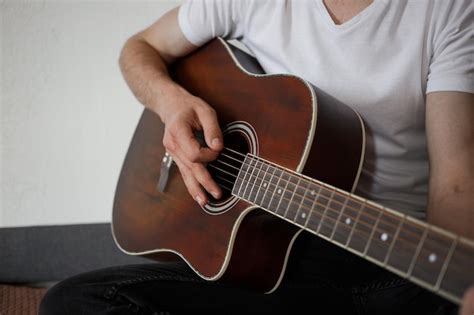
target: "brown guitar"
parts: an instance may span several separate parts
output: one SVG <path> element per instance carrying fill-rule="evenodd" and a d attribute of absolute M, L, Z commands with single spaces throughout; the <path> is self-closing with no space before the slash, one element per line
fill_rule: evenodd
<path fill-rule="evenodd" d="M 365 146 L 364 125 L 359 115 L 345 105 L 324 106 L 318 103 L 315 89 L 303 79 L 289 75 L 265 75 L 254 59 L 218 37 L 177 63 L 171 71 L 173 78 L 190 92 L 215 107 L 224 136 L 225 147 L 217 159 L 206 166 L 225 194 L 220 200 L 212 200 L 202 209 L 189 195 L 177 168 L 162 146 L 164 127 L 157 114 L 144 110 L 126 156 L 116 190 L 112 228 L 116 243 L 126 254 L 143 256 L 155 260 L 165 260 L 173 257 L 185 260 L 199 276 L 210 281 L 220 279 L 242 284 L 269 293 L 275 290 L 281 281 L 293 242 L 302 231 L 306 230 L 432 291 L 458 304 L 465 289 L 474 282 L 474 246 L 472 241 L 369 201 L 353 194 L 361 169 Z"/>

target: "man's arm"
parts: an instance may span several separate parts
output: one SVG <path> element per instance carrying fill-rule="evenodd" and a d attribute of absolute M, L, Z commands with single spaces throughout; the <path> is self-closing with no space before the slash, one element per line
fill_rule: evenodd
<path fill-rule="evenodd" d="M 459 92 L 433 92 L 428 94 L 426 108 L 426 127 L 430 164 L 429 199 L 427 213 L 429 222 L 474 240 L 474 94 Z"/>
<path fill-rule="evenodd" d="M 474 240 L 474 94 L 458 92 L 434 92 L 428 94 L 426 105 L 426 128 L 430 161 L 429 199 L 427 213 L 429 222 Z"/>
<path fill-rule="evenodd" d="M 433 92 L 428 94 L 426 108 L 426 125 L 430 165 L 429 199 L 427 213 L 429 222 L 433 224 L 474 240 L 474 94 L 458 92 Z M 465 292 L 459 314 L 464 315 L 474 315 L 474 285 Z"/>
<path fill-rule="evenodd" d="M 208 201 L 204 189 L 218 199 L 221 194 L 221 190 L 211 177 L 202 163 L 216 158 L 223 145 L 221 132 L 218 125 L 215 111 L 201 99 L 193 96 L 171 79 L 168 73 L 167 66 L 178 58 L 186 55 L 197 48 L 186 39 L 178 24 L 178 7 L 168 12 L 148 28 L 136 34 L 127 40 L 120 54 L 119 64 L 125 80 L 136 97 L 144 106 L 158 114 L 161 119 L 165 124 L 164 146 L 171 155 L 179 168 L 189 192 L 196 201 L 202 205 Z M 202 147 L 194 137 L 193 130 L 203 130 L 208 148 Z"/>

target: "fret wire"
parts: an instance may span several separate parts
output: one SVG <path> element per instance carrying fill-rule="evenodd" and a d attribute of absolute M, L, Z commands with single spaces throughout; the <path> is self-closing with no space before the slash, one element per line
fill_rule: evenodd
<path fill-rule="evenodd" d="M 306 198 L 306 195 L 308 191 L 308 190 L 309 185 L 308 188 L 307 186 L 305 190 L 304 188 L 304 193 L 302 198 L 301 201 L 297 207 L 297 209 L 294 220 L 296 221 L 299 215 L 300 210 L 303 208 L 303 204 Z"/>
<path fill-rule="evenodd" d="M 265 198 L 271 186 L 271 181 L 272 181 L 274 176 L 277 169 L 278 168 L 273 167 L 273 171 L 270 177 L 270 179 L 268 183 L 268 187 L 265 192 L 263 197 L 262 200 L 261 206 L 263 206 L 264 200 L 265 202 Z M 270 164 L 269 167 L 270 169 Z M 271 201 L 271 196 L 270 199 Z M 267 169 L 268 171 L 268 168 Z"/>
<path fill-rule="evenodd" d="M 244 176 L 242 180 L 244 183 L 246 179 L 246 177 L 249 173 L 248 172 L 251 165 L 252 160 L 248 165 L 247 163 L 247 170 L 246 168 Z M 239 190 L 238 193 L 239 196 L 243 196 L 241 194 L 242 185 L 241 185 Z M 248 155 L 246 158 L 247 161 L 247 159 L 251 159 L 250 155 L 249 157 Z M 249 182 L 247 182 L 246 188 L 247 186 Z M 245 189 L 244 190 L 245 192 Z"/>
<path fill-rule="evenodd" d="M 386 262 L 390 254 L 393 249 L 393 245 L 397 238 L 399 234 L 401 227 L 403 223 L 404 216 L 402 216 L 402 221 L 398 222 L 397 230 L 394 235 L 389 251 L 386 258 L 385 259 Z M 309 216 L 311 216 L 314 208 L 314 204 L 316 203 L 317 199 L 316 197 L 314 200 L 313 198 L 313 205 L 310 213 Z M 377 227 L 379 222 L 381 222 L 380 218 L 383 214 L 384 213 L 379 213 L 378 221 L 377 221 L 375 226 L 373 227 Z M 308 217 L 303 226 L 306 227 L 308 223 L 310 218 Z M 328 218 L 332 220 L 337 222 L 337 219 L 330 217 Z M 321 193 L 321 187 L 319 187 L 318 195 L 322 194 Z M 361 211 L 359 211 L 358 218 L 361 216 Z M 333 192 L 329 198 L 331 198 L 334 196 Z M 347 203 L 347 197 L 345 201 L 343 204 Z M 325 223 L 329 223 L 324 221 L 319 224 Z M 306 194 L 308 190 L 306 190 L 304 196 L 304 198 Z M 356 223 L 360 222 L 357 218 Z M 421 242 L 425 242 L 424 238 Z M 362 205 L 360 209 L 363 209 Z M 376 242 L 379 239 L 375 239 Z M 328 205 L 325 205 L 328 207 L 329 203 Z M 327 209 L 325 209 L 326 213 Z M 363 233 L 366 234 L 367 236 L 367 233 Z M 302 204 L 302 202 L 299 203 Z M 304 200 L 303 198 L 302 201 Z"/>
<path fill-rule="evenodd" d="M 319 186 L 318 192 L 314 195 L 315 200 L 316 202 L 317 203 L 313 204 L 313 209 L 318 204 L 317 200 L 319 199 L 321 190 L 322 190 L 322 186 Z M 320 225 L 322 221 L 322 216 L 320 212 L 315 210 L 312 210 L 316 213 L 317 213 L 321 215 L 321 218 Z"/>
<path fill-rule="evenodd" d="M 340 206 L 344 203 L 340 201 L 341 196 L 337 194 L 335 190 L 329 187 L 329 189 L 325 189 L 323 195 L 328 200 L 326 204 L 327 208 L 324 213 L 323 223 L 318 232 L 325 237 L 329 239 L 332 234 L 334 230 L 337 219 L 341 211 Z"/>
<path fill-rule="evenodd" d="M 285 211 L 283 216 L 286 218 L 289 207 L 290 209 L 291 204 L 293 201 L 294 196 L 301 180 L 300 176 L 299 178 L 298 176 L 298 180 L 297 184 L 296 184 L 291 197 L 288 203 L 288 205 Z"/>
<path fill-rule="evenodd" d="M 355 223 L 353 227 L 350 235 L 346 243 L 346 247 L 348 245 L 352 238 L 352 236 L 354 232 L 354 226 L 358 224 L 358 223 L 363 224 L 367 226 L 369 226 L 367 223 L 363 222 L 358 222 L 360 221 L 361 213 L 359 212 Z M 328 205 L 331 203 L 328 203 L 323 214 L 326 214 L 328 210 L 334 211 L 338 211 L 334 209 L 333 209 Z M 319 191 L 318 195 L 320 195 L 320 193 L 324 184 L 322 185 L 318 185 L 319 187 Z M 307 219 L 304 226 L 305 227 L 307 228 L 308 223 L 310 219 L 308 217 Z M 328 197 L 331 198 L 334 196 L 335 191 L 332 191 L 331 197 Z M 371 206 L 370 208 L 376 210 L 381 210 L 377 208 Z M 328 218 L 337 222 L 335 218 L 330 217 Z M 315 211 L 313 206 L 311 210 L 307 209 L 312 212 L 310 212 L 311 214 L 314 210 Z M 409 239 L 405 239 L 404 241 L 410 243 L 410 241 Z M 371 215 L 365 214 L 363 216 L 372 217 Z M 392 223 L 388 222 L 385 223 L 388 225 L 393 225 Z M 324 215 L 325 216 L 321 218 L 326 219 L 327 219 L 328 216 Z M 283 180 L 280 175 L 280 178 L 278 183 L 278 185 L 280 181 Z M 338 193 L 338 195 L 345 196 L 344 194 Z M 316 202 L 317 205 L 317 199 L 316 199 L 312 201 L 314 202 L 312 203 Z M 408 233 L 412 233 L 413 232 L 407 231 L 406 232 Z M 363 200 L 363 203 L 367 202 L 365 201 L 367 200 Z M 320 223 L 320 227 L 323 221 L 323 220 Z M 312 181 L 307 181 L 310 183 L 312 183 Z M 322 196 L 322 197 L 327 198 L 326 196 Z M 276 168 L 274 172 L 275 173 L 276 172 Z M 329 189 L 329 188 L 324 187 L 324 188 Z M 265 197 L 266 196 L 266 192 L 264 196 Z M 353 209 L 355 208 L 350 207 Z M 365 204 L 361 205 L 364 206 L 364 205 Z M 401 225 L 397 226 L 400 227 L 400 226 Z M 402 241 L 404 240 L 402 239 L 401 239 Z M 371 205 L 366 205 L 369 206 Z"/>
<path fill-rule="evenodd" d="M 370 208 L 375 210 L 377 211 L 381 210 L 377 207 L 375 207 L 371 205 L 366 204 L 366 206 L 370 207 Z M 345 193 L 345 194 L 338 192 L 337 193 L 337 194 L 344 197 L 346 194 L 349 195 L 349 194 Z M 323 186 L 327 186 L 323 183 L 316 183 L 319 185 L 325 187 Z M 373 217 L 370 215 L 365 215 L 368 217 Z M 330 188 L 324 187 L 329 190 L 332 188 Z M 366 225 L 368 224 L 362 223 L 360 223 Z M 269 163 L 265 161 L 266 160 L 262 160 L 264 161 L 267 163 Z M 329 209 L 332 210 L 334 211 L 334 209 Z M 388 225 L 391 225 L 389 222 Z M 309 181 L 310 183 L 313 181 Z M 287 172 L 290 173 L 292 172 Z M 328 197 L 323 197 L 326 198 Z M 334 192 L 336 192 L 335 190 Z"/>
<path fill-rule="evenodd" d="M 459 236 L 457 236 L 453 241 L 448 253 L 437 280 L 435 287 L 434 286 L 435 291 L 439 290 L 441 284 L 445 274 L 448 266 L 453 255 L 455 249 L 458 243 Z"/>
<path fill-rule="evenodd" d="M 273 192 L 269 202 L 267 206 L 268 209 L 271 210 L 269 206 L 270 206 L 271 202 L 272 202 L 275 195 L 275 193 L 277 189 L 278 186 L 279 188 L 279 183 L 282 178 L 282 177 L 284 173 L 284 172 L 280 170 L 281 171 L 281 175 L 280 173 L 276 186 L 275 184 L 275 190 Z M 281 199 L 280 200 L 281 202 Z"/>
<path fill-rule="evenodd" d="M 282 191 L 281 194 L 279 201 L 276 207 L 275 208 L 275 213 L 277 213 L 279 209 L 282 199 L 283 201 L 284 195 L 286 192 L 287 187 L 289 183 L 289 180 L 286 180 L 286 184 L 285 187 L 280 191 Z M 277 187 L 280 189 L 282 189 L 279 186 Z M 290 203 L 289 201 L 288 205 Z M 282 175 L 284 174 L 283 172 Z M 289 179 L 291 178 L 290 176 Z M 281 177 L 280 178 L 281 180 Z"/>
<path fill-rule="evenodd" d="M 374 234 L 377 229 L 378 223 L 380 219 L 380 218 L 384 212 L 384 210 L 380 210 L 379 213 L 375 223 L 373 227 L 367 243 L 363 253 L 364 257 L 366 255 L 372 239 Z"/>
<path fill-rule="evenodd" d="M 240 192 L 245 184 L 245 179 L 248 174 L 249 169 L 250 167 L 250 163 L 247 162 L 246 165 L 246 169 L 244 170 L 242 166 L 243 175 L 242 173 L 243 177 L 241 178 L 242 180 L 242 184 L 240 186 L 238 193 L 239 197 L 241 195 Z M 250 157 L 246 157 L 246 160 L 250 160 L 252 158 Z"/>
<path fill-rule="evenodd" d="M 397 239 L 401 229 L 401 227 L 405 221 L 406 216 L 404 215 L 403 214 L 402 218 L 399 223 L 396 231 L 393 237 L 388 251 L 384 260 L 383 264 L 384 268 L 387 264 L 389 259 L 395 243 Z"/>
<path fill-rule="evenodd" d="M 341 217 L 343 213 L 349 199 L 349 196 L 345 196 L 345 200 L 341 208 L 341 210 L 334 226 L 334 228 L 331 234 L 330 239 L 331 240 L 333 240 L 334 235 Z"/>
<path fill-rule="evenodd" d="M 387 254 L 385 261 L 387 262 L 393 250 L 396 239 L 396 237 L 400 236 L 401 225 L 402 227 L 403 223 L 401 220 L 398 224 L 397 229 L 395 236 L 396 235 L 392 241 L 389 251 Z M 411 274 L 414 270 L 414 266 L 416 265 L 419 254 L 420 255 L 422 247 L 421 245 L 421 249 L 417 251 L 417 253 L 414 259 L 411 264 L 410 268 L 410 272 Z M 425 235 L 424 233 L 425 238 L 423 238 L 422 243 L 426 242 L 426 234 L 428 233 L 425 229 Z M 359 213 L 357 217 L 356 225 L 359 221 L 359 217 L 362 215 Z M 324 212 L 325 213 L 327 212 L 329 205 L 327 205 L 327 207 Z M 313 210 L 314 206 L 313 206 L 311 210 L 310 214 L 311 216 Z M 313 201 L 313 205 L 318 200 L 314 199 Z M 306 220 L 305 225 L 305 226 L 308 224 L 309 220 Z M 406 216 L 402 216 L 402 220 L 404 220 Z M 248 174 L 244 176 L 244 180 L 246 178 Z M 392 223 L 388 223 L 388 224 L 393 225 L 393 221 Z M 253 177 L 251 173 L 249 177 Z M 332 195 L 331 193 L 331 198 L 334 194 L 334 191 Z M 436 243 L 432 245 L 440 245 Z M 442 280 L 438 280 L 441 284 Z M 329 219 L 334 220 L 334 217 Z M 446 269 L 447 271 L 447 267 L 442 266 Z M 353 232 L 354 231 L 351 231 L 351 236 Z M 406 239 L 409 243 L 410 243 L 408 239 Z M 242 187 L 242 184 L 240 188 L 239 191 Z M 422 225 L 423 227 L 423 221 L 422 223 L 421 221 Z M 406 231 L 409 232 L 410 234 L 410 231 Z M 303 204 L 303 202 L 300 203 Z M 319 223 L 322 224 L 322 223 L 323 222 Z M 445 265 L 448 266 L 448 264 Z M 378 208 L 373 208 L 376 209 Z M 248 169 L 247 172 L 248 173 Z"/>
<path fill-rule="evenodd" d="M 262 179 L 259 176 L 259 175 L 264 164 L 264 163 L 260 161 L 260 167 L 258 168 L 258 172 L 254 181 L 253 186 L 250 191 L 248 195 L 248 200 L 251 200 L 252 194 L 252 193 L 254 190 L 258 179 L 261 179 L 260 183 L 261 184 L 257 186 L 260 188 L 262 183 Z M 255 200 L 253 200 L 253 203 L 255 203 Z M 258 161 L 257 162 L 258 164 Z"/>
<path fill-rule="evenodd" d="M 239 173 L 237 174 L 236 183 L 239 184 L 240 184 L 238 189 L 237 190 L 237 185 L 234 185 L 234 190 L 238 191 L 237 192 L 236 194 L 240 197 L 239 192 L 242 186 L 243 182 L 243 178 L 240 177 L 241 174 L 245 172 L 244 170 L 245 160 L 242 164 L 241 168 L 239 169 Z M 239 181 L 240 179 L 240 183 Z M 245 178 L 245 175 L 244 176 Z"/>
<path fill-rule="evenodd" d="M 359 220 L 359 218 L 362 212 L 362 210 L 365 204 L 365 201 L 364 201 L 359 209 L 358 213 L 353 225 L 349 236 L 344 247 L 347 248 L 352 238 L 352 236 L 354 232 L 356 226 Z"/>
<path fill-rule="evenodd" d="M 397 226 L 397 230 L 394 235 L 391 246 L 393 244 L 398 236 L 399 232 L 405 218 L 405 216 L 402 216 L 402 221 L 399 221 Z M 454 245 L 451 245 L 451 247 L 449 256 L 450 258 L 452 254 L 454 249 Z M 387 254 L 387 258 L 389 256 L 392 249 L 391 248 Z M 445 263 L 446 266 L 450 263 L 446 262 Z M 315 198 L 313 201 L 313 205 L 316 200 Z M 306 226 L 308 221 L 305 221 L 307 222 L 303 225 Z M 374 241 L 379 241 L 378 239 L 374 239 Z M 437 280 L 440 282 L 442 282 L 442 278 L 441 280 Z M 330 218 L 330 219 L 335 220 L 334 218 Z M 311 210 L 310 214 L 311 216 L 311 212 L 314 210 Z M 423 240 L 423 242 L 426 242 L 426 240 Z M 384 259 L 387 260 L 387 259 L 388 258 Z M 446 269 L 446 267 L 443 268 Z M 427 233 L 429 233 L 428 231 Z M 415 261 L 416 263 L 416 260 Z"/>
<path fill-rule="evenodd" d="M 321 221 L 319 222 L 318 229 L 310 229 L 313 231 L 318 234 L 319 234 L 319 230 L 322 228 L 323 224 L 330 227 L 330 223 L 323 219 L 329 219 L 335 221 L 336 221 L 336 219 L 329 216 L 323 216 L 329 208 L 327 206 L 325 210 L 322 214 L 320 211 L 312 210 L 314 209 L 314 205 L 317 204 L 317 200 L 322 197 L 321 192 L 323 187 L 321 186 L 320 186 L 317 194 L 318 196 L 313 201 L 313 206 L 311 210 L 310 209 L 310 214 L 314 214 L 312 213 L 315 212 L 321 215 Z M 309 218 L 308 218 L 305 225 L 304 224 L 304 228 L 308 229 L 307 225 L 310 220 Z M 332 200 L 330 198 L 332 198 L 333 194 L 332 193 L 330 197 L 326 197 L 324 198 L 329 198 L 328 200 Z M 364 234 L 368 235 L 367 233 L 363 232 Z M 338 242 L 339 244 L 343 245 L 342 243 Z M 326 206 L 330 205 L 328 203 Z"/>
<path fill-rule="evenodd" d="M 331 195 L 328 199 L 328 203 L 325 206 L 325 208 L 321 218 L 321 220 L 316 233 L 320 234 L 319 233 L 320 229 L 321 229 L 322 223 L 323 222 L 327 211 L 329 207 L 330 201 L 334 193 L 334 191 L 332 191 Z"/>
<path fill-rule="evenodd" d="M 270 164 L 264 163 L 262 163 L 262 165 L 266 165 L 267 167 L 267 168 L 264 172 L 263 179 L 262 177 L 262 182 L 261 182 L 259 187 L 258 188 L 255 198 L 254 203 L 258 204 L 257 199 L 259 194 L 266 177 L 269 165 Z M 263 168 L 263 167 L 259 170 L 261 171 Z M 257 176 L 261 173 L 259 171 L 259 174 Z"/>
<path fill-rule="evenodd" d="M 306 229 L 307 229 L 308 222 L 311 220 L 311 215 L 312 217 L 313 212 L 315 212 L 314 208 L 317 200 L 316 194 L 310 194 L 313 196 L 313 200 L 312 205 L 308 212 L 309 212 L 306 219 L 305 223 L 303 227 Z M 320 188 L 320 186 L 319 185 L 318 189 L 319 187 L 318 192 Z M 311 189 L 311 191 L 314 191 L 314 189 Z"/>
<path fill-rule="evenodd" d="M 369 204 L 366 204 L 366 206 L 371 208 L 375 210 L 381 210 L 377 207 L 375 207 Z M 318 185 L 323 186 L 327 186 L 323 183 L 320 183 L 313 179 L 309 182 L 316 182 Z M 343 196 L 347 194 L 350 195 L 346 192 L 342 193 L 341 192 L 337 192 L 337 194 Z M 253 157 L 255 157 L 261 160 L 265 161 L 265 162 L 270 164 L 270 162 L 268 162 L 256 156 Z M 368 217 L 372 217 L 371 215 L 367 215 Z M 329 190 L 330 188 L 324 187 Z M 290 173 L 291 173 L 291 171 L 287 172 Z M 305 179 L 305 180 L 309 181 L 306 179 Z M 366 202 L 366 201 L 367 200 L 363 201 Z M 252 156 L 254 155 L 250 155 Z"/>
<path fill-rule="evenodd" d="M 397 237 L 399 237 L 400 231 L 403 224 L 403 220 L 405 219 L 405 216 L 402 216 L 402 221 L 398 221 L 397 229 L 392 240 L 389 250 L 386 255 L 385 261 L 386 263 L 388 258 L 389 260 L 390 255 L 393 250 L 394 243 L 396 242 Z M 306 227 L 308 224 L 311 215 L 314 210 L 314 205 L 317 200 L 318 199 L 314 199 L 310 214 L 305 222 L 303 226 Z M 381 220 L 381 215 L 384 215 L 379 213 L 378 221 L 377 224 L 377 228 Z M 416 264 L 419 254 L 421 253 L 421 249 L 417 255 L 414 261 L 416 266 Z M 359 218 L 361 215 L 359 211 L 358 218 L 356 221 L 356 224 L 361 222 L 359 222 Z M 333 218 L 334 217 L 329 217 L 329 220 L 330 219 L 337 222 L 337 219 Z M 319 191 L 318 195 L 320 195 L 321 189 L 323 188 L 319 187 Z M 411 267 L 411 272 L 413 272 L 415 267 Z M 423 243 L 425 243 L 427 239 L 423 239 Z M 422 227 L 423 227 L 423 222 L 420 222 Z M 375 241 L 380 241 L 377 239 L 372 239 Z M 332 192 L 331 197 L 335 196 Z M 390 221 L 387 221 L 387 224 L 390 224 Z M 343 204 L 347 202 L 347 200 L 345 200 Z M 321 223 L 327 223 L 325 219 L 325 221 Z M 334 233 L 338 233 L 338 231 L 334 231 Z M 440 245 L 436 243 L 432 245 Z M 298 190 L 296 190 L 296 193 L 298 193 Z M 304 195 L 306 195 L 307 191 L 306 191 Z M 304 202 L 300 202 L 301 205 Z M 329 209 L 325 209 L 325 213 L 327 210 Z M 369 234 L 365 233 L 363 233 L 367 235 Z M 350 242 L 350 238 L 348 241 Z M 275 169 L 274 172 L 276 172 Z"/>
<path fill-rule="evenodd" d="M 254 168 L 252 171 L 251 177 L 255 175 L 252 174 L 256 173 L 255 178 L 250 180 L 251 181 L 250 186 L 252 187 L 249 187 L 248 192 L 246 191 L 243 196 L 247 195 L 246 199 L 252 202 L 252 193 L 257 185 L 258 187 L 258 179 L 261 182 L 262 179 L 258 176 L 258 172 L 260 171 L 262 164 L 258 159 L 255 164 Z M 258 163 L 260 162 L 260 166 Z"/>
<path fill-rule="evenodd" d="M 303 227 L 304 228 L 311 231 L 311 229 L 309 226 L 309 225 L 313 218 L 313 213 L 318 214 L 320 213 L 315 210 L 315 207 L 317 203 L 317 195 L 314 188 L 313 190 L 311 186 L 311 191 L 310 195 L 312 199 L 308 199 L 312 202 L 310 207 L 306 209 L 308 213 L 304 224 Z M 317 186 L 318 190 L 321 188 Z"/>
<path fill-rule="evenodd" d="M 411 274 L 411 278 L 417 279 L 428 283 L 432 286 L 435 285 L 448 253 L 454 239 L 448 236 L 441 234 L 436 234 L 431 225 L 423 245 L 418 256 Z M 433 250 L 433 245 L 437 243 L 444 245 L 437 250 Z"/>
<path fill-rule="evenodd" d="M 302 178 L 305 180 L 310 183 L 316 184 L 319 186 L 320 190 L 324 187 L 325 189 L 330 190 L 334 193 L 336 193 L 343 197 L 350 194 L 348 194 L 347 192 L 340 193 L 342 192 L 336 192 L 336 190 L 332 191 L 333 188 L 329 187 L 326 187 L 327 185 L 314 179 L 309 179 Z M 273 164 L 272 163 L 253 155 L 249 154 L 246 155 L 248 155 L 266 162 L 266 163 L 271 164 Z M 292 176 L 297 176 L 301 174 L 293 174 L 292 171 L 285 171 L 287 172 Z M 372 207 L 376 210 L 380 210 L 376 207 Z M 245 162 L 243 163 L 249 163 L 247 162 L 243 161 Z M 279 166 L 276 167 L 280 168 Z"/>
<path fill-rule="evenodd" d="M 359 223 L 369 227 L 373 227 L 366 223 L 359 220 L 360 216 L 361 218 L 362 216 L 359 210 L 358 215 L 353 227 L 352 228 L 351 234 L 347 240 L 346 244 L 348 245 L 352 238 L 352 235 L 354 228 L 355 225 L 359 224 Z M 317 186 L 319 187 L 318 196 L 319 197 L 312 201 L 316 203 L 314 204 L 319 204 L 318 201 L 317 203 L 318 198 L 325 198 L 329 200 L 333 197 L 334 193 L 334 191 L 331 195 L 331 197 L 324 196 L 320 196 L 323 186 Z M 331 211 L 337 211 L 327 206 L 331 203 L 329 203 L 326 205 L 321 204 L 319 205 L 321 205 L 325 206 L 325 210 L 323 214 L 330 210 Z M 330 219 L 334 221 L 336 221 L 336 219 L 328 216 L 321 217 L 325 219 Z M 318 214 L 321 214 L 321 212 L 314 210 L 314 205 L 311 210 L 307 209 L 312 212 L 309 213 L 315 212 L 318 212 Z M 310 219 L 308 218 L 305 223 L 304 227 L 307 228 L 308 223 Z M 278 184 L 281 180 L 286 181 L 280 176 L 280 177 Z M 372 216 L 364 214 L 364 216 L 372 217 Z M 386 222 L 387 225 L 391 225 L 390 222 Z M 270 200 L 268 205 L 271 205 L 271 200 Z M 323 220 L 320 222 L 320 226 L 322 224 Z M 372 209 L 379 210 L 376 208 L 370 208 Z M 277 169 L 275 169 L 274 173 L 275 173 Z M 407 240 L 405 240 L 409 242 L 411 241 Z M 325 188 L 329 190 L 328 188 L 324 187 Z M 363 204 L 360 206 L 364 206 Z M 350 207 L 353 209 L 355 208 Z M 270 184 L 273 185 L 275 184 Z M 275 188 L 277 187 L 276 185 Z M 343 196 L 345 195 L 340 195 Z"/>
<path fill-rule="evenodd" d="M 246 185 L 246 189 L 245 187 L 243 194 L 241 195 L 245 198 L 245 196 L 249 187 L 249 185 L 251 186 L 255 185 L 256 180 L 252 180 L 252 177 L 254 173 L 257 168 L 258 159 L 257 161 L 255 158 L 255 165 L 253 165 L 252 170 L 249 177 L 248 183 Z M 254 184 L 250 185 L 252 181 L 253 183 Z M 246 198 L 247 200 L 248 198 L 248 197 Z"/>
<path fill-rule="evenodd" d="M 418 257 L 422 247 L 427 235 L 429 228 L 429 226 L 428 226 L 424 228 L 424 231 L 422 236 L 419 242 L 414 256 L 411 261 L 410 266 L 407 272 L 407 276 L 410 276 L 412 272 L 416 261 Z"/>

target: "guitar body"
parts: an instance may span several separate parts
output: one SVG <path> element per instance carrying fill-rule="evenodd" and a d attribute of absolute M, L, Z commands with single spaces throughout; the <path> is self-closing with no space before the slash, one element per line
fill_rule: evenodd
<path fill-rule="evenodd" d="M 155 260 L 184 259 L 203 279 L 229 281 L 269 293 L 277 288 L 283 275 L 293 242 L 302 229 L 228 193 L 222 200 L 210 202 L 209 207 L 201 208 L 189 195 L 177 167 L 172 165 L 165 190 L 161 192 L 156 188 L 162 171 L 162 161 L 166 153 L 162 144 L 164 126 L 157 115 L 145 109 L 133 137 L 120 174 L 113 207 L 113 234 L 119 248 L 128 254 L 142 256 Z M 326 106 L 317 102 L 317 96 L 312 86 L 300 78 L 288 75 L 266 75 L 258 72 L 259 67 L 252 58 L 237 50 L 220 38 L 216 39 L 176 63 L 171 71 L 173 79 L 193 94 L 203 99 L 216 110 L 220 126 L 224 132 L 224 145 L 262 158 L 288 169 L 322 181 L 348 192 L 354 190 L 360 172 L 364 149 L 364 130 L 360 117 L 348 107 L 341 105 Z"/>

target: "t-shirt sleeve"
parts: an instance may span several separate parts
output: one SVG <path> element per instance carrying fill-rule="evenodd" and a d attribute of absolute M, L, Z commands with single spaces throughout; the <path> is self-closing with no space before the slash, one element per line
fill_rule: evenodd
<path fill-rule="evenodd" d="M 243 0 L 234 1 L 232 0 L 187 0 L 179 7 L 178 19 L 179 25 L 185 37 L 194 45 L 199 46 L 216 37 L 222 37 L 228 39 L 239 39 L 244 35 L 245 29 L 245 14 L 247 1 Z"/>
<path fill-rule="evenodd" d="M 474 17 L 474 2 L 471 0 L 465 1 L 439 1 L 444 7 L 434 16 L 435 24 L 434 34 L 432 43 L 433 47 L 432 55 L 428 73 L 427 92 L 440 91 L 457 91 L 474 93 L 474 29 L 473 25 Z"/>

